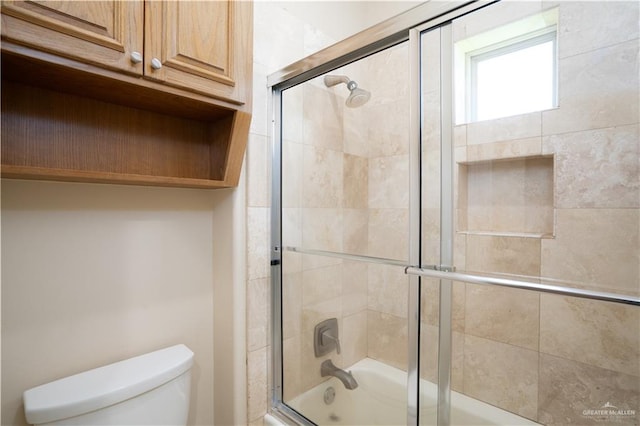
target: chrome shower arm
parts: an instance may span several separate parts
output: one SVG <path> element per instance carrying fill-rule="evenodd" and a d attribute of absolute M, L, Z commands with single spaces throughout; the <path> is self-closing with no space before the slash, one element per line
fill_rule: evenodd
<path fill-rule="evenodd" d="M 347 84 L 351 81 L 349 77 L 342 75 L 326 75 L 324 78 L 324 83 L 327 87 L 331 87 L 342 83 Z"/>

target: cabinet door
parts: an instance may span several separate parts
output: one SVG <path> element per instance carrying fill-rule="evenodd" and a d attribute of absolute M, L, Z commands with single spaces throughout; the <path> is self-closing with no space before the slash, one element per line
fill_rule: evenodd
<path fill-rule="evenodd" d="M 134 52 L 138 53 L 141 62 L 143 43 L 143 21 L 144 5 L 141 0 L 128 1 L 2 1 L 2 39 L 29 46 L 39 50 L 107 68 L 142 74 L 142 63 L 137 60 Z"/>
<path fill-rule="evenodd" d="M 163 82 L 163 83 L 232 102 L 239 105 L 248 103 L 251 88 L 252 44 L 252 3 L 247 1 L 220 0 L 218 1 L 146 1 L 145 6 L 145 77 Z"/>

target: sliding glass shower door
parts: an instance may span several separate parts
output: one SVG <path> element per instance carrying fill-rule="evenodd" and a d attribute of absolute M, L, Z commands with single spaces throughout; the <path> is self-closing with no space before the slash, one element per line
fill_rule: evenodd
<path fill-rule="evenodd" d="M 421 330 L 421 424 L 494 424 L 637 424 L 640 399 L 640 269 L 640 179 L 638 2 L 568 2 L 550 3 L 500 2 L 458 18 L 436 29 L 426 26 L 413 33 L 420 50 L 422 173 L 422 268 L 454 272 L 439 280 L 423 275 Z M 429 382 L 439 378 L 439 389 Z"/>
<path fill-rule="evenodd" d="M 351 398 L 363 392 L 374 393 L 385 383 L 373 383 L 354 372 L 368 363 L 403 372 L 407 372 L 407 321 L 408 279 L 403 268 L 409 263 L 409 191 L 408 54 L 407 43 L 402 43 L 349 65 L 336 69 L 283 91 L 281 96 L 282 114 L 282 383 L 283 401 L 302 415 L 317 424 L 367 424 L 373 416 L 385 424 L 403 424 L 406 417 L 406 378 L 393 390 L 396 400 L 389 408 L 382 408 L 376 413 L 349 408 Z"/>
<path fill-rule="evenodd" d="M 274 155 L 273 286 L 274 407 L 302 424 L 433 425 L 637 424 L 640 399 L 640 106 L 638 2 L 499 2 L 471 4 L 435 12 L 406 30 L 406 36 L 383 47 L 363 48 L 348 61 L 318 65 L 318 71 L 306 70 L 274 91 L 275 145 Z"/>

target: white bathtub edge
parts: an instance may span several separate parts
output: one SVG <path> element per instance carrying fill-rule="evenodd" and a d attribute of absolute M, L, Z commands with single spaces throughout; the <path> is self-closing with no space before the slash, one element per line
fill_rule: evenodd
<path fill-rule="evenodd" d="M 312 403 L 312 401 L 322 401 L 324 388 L 331 386 L 335 387 L 338 402 L 349 401 L 350 405 L 366 402 L 359 399 L 361 392 L 366 392 L 368 397 L 378 401 L 387 401 L 393 410 L 376 413 L 376 421 L 389 421 L 396 424 L 406 411 L 406 372 L 397 368 L 370 358 L 365 358 L 347 368 L 361 384 L 353 394 L 345 395 L 341 384 L 334 378 L 320 384 L 289 401 L 288 405 L 294 409 L 304 413 L 309 418 L 324 423 L 329 414 L 320 409 L 325 405 Z M 470 420 L 487 424 L 509 426 L 541 426 L 537 422 L 452 390 L 451 395 L 452 410 L 456 408 L 461 421 L 471 425 Z M 435 421 L 435 409 L 437 402 L 437 385 L 421 378 L 420 383 L 420 415 L 427 419 L 431 418 Z M 348 406 L 337 408 L 334 404 L 332 411 L 338 411 L 351 410 Z M 390 418 L 384 417 L 392 411 L 395 413 Z M 287 423 L 288 419 L 281 419 L 279 424 Z M 272 417 L 279 416 L 277 412 L 273 412 Z M 353 413 L 358 413 L 363 410 L 357 410 Z M 378 404 L 371 408 L 375 410 Z M 342 390 L 343 396 L 339 395 Z"/>
<path fill-rule="evenodd" d="M 279 419 L 272 415 L 268 413 L 264 416 L 263 421 L 263 425 L 268 426 L 288 426 Z"/>

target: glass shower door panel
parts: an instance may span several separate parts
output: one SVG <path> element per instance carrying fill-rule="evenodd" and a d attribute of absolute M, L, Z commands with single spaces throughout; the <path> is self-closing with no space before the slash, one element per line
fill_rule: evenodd
<path fill-rule="evenodd" d="M 409 241 L 409 191 L 408 50 L 405 42 L 293 87 L 282 92 L 282 271 L 283 401 L 316 424 L 403 424 L 406 420 L 407 321 L 407 277 L 402 266 L 408 263 Z M 379 404 L 380 398 L 386 394 L 391 404 Z"/>
<path fill-rule="evenodd" d="M 282 92 L 282 194 L 284 247 L 371 257 L 407 262 L 409 238 L 409 151 L 408 54 L 407 43 L 402 43 Z"/>
<path fill-rule="evenodd" d="M 552 5 L 528 2 L 500 2 L 452 22 L 454 67 L 454 148 L 455 264 L 457 271 L 636 296 L 640 293 L 640 231 L 639 123 L 638 2 L 562 2 Z M 637 410 L 640 387 L 640 308 L 476 284 L 461 284 L 458 325 L 453 328 L 460 341 L 458 353 L 454 348 L 453 386 L 464 395 L 533 422 L 588 424 L 598 420 L 588 413 L 611 405 L 620 410 Z M 607 419 L 627 425 L 638 421 L 638 417 L 620 415 Z M 540 100 L 527 91 L 533 87 Z M 461 366 L 456 374 L 456 358 Z"/>
<path fill-rule="evenodd" d="M 318 256 L 293 253 L 303 265 L 324 263 L 324 266 L 283 275 L 283 401 L 308 419 L 319 425 L 402 424 L 406 422 L 407 393 L 406 388 L 407 332 L 406 309 L 406 278 L 403 267 L 359 262 L 330 258 L 333 263 L 328 265 L 329 259 Z M 339 342 L 339 346 L 331 344 L 326 352 L 316 353 L 317 326 L 335 318 L 338 333 L 330 332 Z M 290 259 L 291 253 L 284 253 L 283 262 Z"/>

